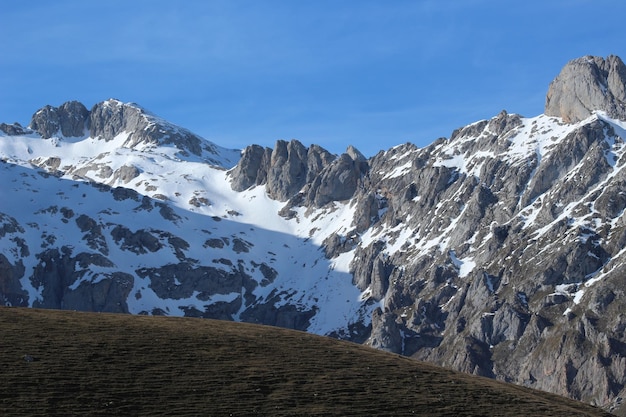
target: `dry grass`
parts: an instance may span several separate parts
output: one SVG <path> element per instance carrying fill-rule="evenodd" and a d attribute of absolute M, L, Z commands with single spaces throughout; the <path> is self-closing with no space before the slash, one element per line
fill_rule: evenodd
<path fill-rule="evenodd" d="M 415 415 L 430 416 L 552 416 L 607 415 L 598 409 L 560 397 L 486 379 L 458 373 L 354 344 L 283 329 L 247 324 L 198 319 L 136 316 L 11 308 L 0 308 L 0 416 L 219 416 L 284 415 L 391 416 Z"/>

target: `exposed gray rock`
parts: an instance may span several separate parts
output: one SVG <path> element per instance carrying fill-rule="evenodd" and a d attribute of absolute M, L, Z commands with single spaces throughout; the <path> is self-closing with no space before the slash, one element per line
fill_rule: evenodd
<path fill-rule="evenodd" d="M 234 292 L 240 292 L 243 287 L 243 278 L 237 270 L 230 272 L 217 268 L 206 266 L 197 267 L 187 261 L 176 264 L 169 264 L 159 268 L 142 268 L 136 271 L 139 277 L 148 277 L 151 283 L 150 287 L 161 299 L 178 299 L 191 297 L 194 292 L 199 292 L 198 298 L 207 300 L 214 294 L 226 294 Z"/>
<path fill-rule="evenodd" d="M 297 306 L 290 304 L 286 304 L 276 307 L 273 303 L 279 300 L 277 295 L 275 298 L 270 299 L 267 303 L 255 304 L 244 311 L 240 316 L 241 321 L 253 323 L 265 324 L 298 330 L 304 330 L 308 328 L 310 324 L 310 319 L 317 313 L 313 310 L 300 310 Z"/>
<path fill-rule="evenodd" d="M 370 344 L 457 369 L 559 393 L 609 408 L 625 393 L 626 380 L 621 373 L 623 354 L 615 339 L 624 343 L 620 313 L 610 313 L 613 321 L 604 319 L 614 307 L 621 276 L 611 260 L 626 243 L 626 227 L 620 219 L 625 208 L 623 162 L 617 155 L 625 142 L 610 123 L 595 119 L 562 137 L 554 137 L 546 144 L 548 156 L 532 152 L 521 161 L 510 157 L 512 139 L 519 135 L 526 120 L 504 112 L 491 119 L 457 130 L 449 141 L 440 141 L 422 150 L 405 144 L 369 159 L 369 169 L 360 182 L 365 190 L 358 189 L 350 201 L 358 208 L 353 225 L 362 224 L 357 231 L 378 237 L 365 247 L 357 238 L 352 269 L 355 285 L 375 300 L 384 300 L 385 311 L 379 310 L 373 316 Z M 341 252 L 343 241 L 337 237 L 324 243 L 328 255 Z M 602 285 L 594 284 L 591 294 L 584 283 L 597 274 L 605 274 Z M 528 139 L 547 133 L 538 124 Z M 584 299 L 577 308 L 573 299 L 585 290 Z M 539 362 L 537 349 L 551 351 Z M 449 162 L 455 158 L 463 159 L 462 169 Z M 477 265 L 474 269 L 463 271 L 467 261 Z M 401 249 L 386 254 L 390 244 Z M 579 226 L 579 218 L 590 219 Z"/>
<path fill-rule="evenodd" d="M 331 259 L 336 257 L 343 253 L 348 252 L 355 248 L 359 240 L 357 235 L 353 233 L 349 233 L 348 237 L 337 234 L 338 233 L 333 233 L 325 239 L 323 243 L 323 246 L 325 254 L 328 259 Z"/>
<path fill-rule="evenodd" d="M 49 105 L 47 105 L 36 112 L 32 117 L 30 125 L 30 128 L 37 132 L 45 139 L 49 138 L 58 133 L 60 129 L 60 124 L 58 110 L 57 108 Z"/>
<path fill-rule="evenodd" d="M 277 141 L 271 156 L 267 180 L 267 190 L 272 197 L 280 201 L 285 201 L 298 192 L 303 187 L 306 182 L 307 174 L 307 149 L 299 142 L 295 140 L 288 142 L 280 140 Z"/>
<path fill-rule="evenodd" d="M 267 175 L 271 157 L 271 149 L 262 147 L 258 145 L 250 145 L 242 152 L 242 156 L 239 162 L 229 174 L 232 179 L 231 184 L 232 189 L 236 191 L 242 191 L 253 186 L 265 184 L 267 180 Z"/>
<path fill-rule="evenodd" d="M 132 165 L 123 165 L 113 173 L 113 177 L 110 184 L 115 184 L 118 180 L 125 184 L 129 183 L 132 180 L 140 175 L 140 170 L 136 167 Z M 104 178 L 107 178 L 111 175 L 108 175 Z"/>
<path fill-rule="evenodd" d="M 163 246 L 158 237 L 155 236 L 149 231 L 142 229 L 133 232 L 127 228 L 121 225 L 118 225 L 111 230 L 111 235 L 116 243 L 118 243 L 121 249 L 131 251 L 137 254 L 144 254 L 148 252 L 155 252 L 161 249 Z"/>
<path fill-rule="evenodd" d="M 29 129 L 24 129 L 18 122 L 11 124 L 4 123 L 0 123 L 0 130 L 4 133 L 9 136 L 13 136 L 22 135 L 29 133 Z"/>
<path fill-rule="evenodd" d="M 278 272 L 273 268 L 269 266 L 265 263 L 263 263 L 259 265 L 259 269 L 261 272 L 264 278 L 260 283 L 261 286 L 266 286 L 274 282 L 274 281 L 278 275 Z"/>
<path fill-rule="evenodd" d="M 140 132 L 147 126 L 147 122 L 143 116 L 145 112 L 141 108 L 124 104 L 116 100 L 108 100 L 97 104 L 90 110 L 90 119 L 89 124 L 91 136 L 101 138 L 107 141 L 114 139 L 119 134 L 126 132 Z"/>
<path fill-rule="evenodd" d="M 29 305 L 28 293 L 23 290 L 19 280 L 24 276 L 25 270 L 24 266 L 21 261 L 15 264 L 11 264 L 4 254 L 0 254 L 0 305 L 4 305 L 26 307 Z"/>
<path fill-rule="evenodd" d="M 357 200 L 354 219 L 354 225 L 357 233 L 361 233 L 367 230 L 371 226 L 380 220 L 379 213 L 383 210 L 387 208 L 387 203 L 386 199 L 381 197 L 379 194 L 369 191 Z"/>
<path fill-rule="evenodd" d="M 239 254 L 243 252 L 248 253 L 250 248 L 250 247 L 254 246 L 253 244 L 242 239 L 238 238 L 234 238 L 233 241 L 233 251 Z"/>
<path fill-rule="evenodd" d="M 550 85 L 546 98 L 545 115 L 562 117 L 565 122 L 572 123 L 583 120 L 597 110 L 605 111 L 611 117 L 626 121 L 626 67 L 619 57 L 611 55 L 606 58 L 587 56 L 573 60 L 567 63 L 558 76 Z"/>
<path fill-rule="evenodd" d="M 61 105 L 58 110 L 60 127 L 62 135 L 66 137 L 78 137 L 83 136 L 86 132 L 86 123 L 89 116 L 89 112 L 83 104 L 77 101 L 69 101 Z"/>
<path fill-rule="evenodd" d="M 371 335 L 366 343 L 375 348 L 395 353 L 403 353 L 403 339 L 399 327 L 396 322 L 396 318 L 395 314 L 388 312 L 384 312 L 379 308 L 374 310 L 372 317 L 372 330 Z"/>
<path fill-rule="evenodd" d="M 312 182 L 306 197 L 306 205 L 311 205 L 315 207 L 321 207 L 332 201 L 339 201 L 346 200 L 352 197 L 356 191 L 362 176 L 368 172 L 368 164 L 366 160 L 360 158 L 355 154 L 358 159 L 353 159 L 348 153 L 344 153 L 321 171 Z"/>
<path fill-rule="evenodd" d="M 50 157 L 43 161 L 42 164 L 47 170 L 51 171 L 55 171 L 59 168 L 61 163 L 61 159 L 57 157 Z"/>
<path fill-rule="evenodd" d="M 133 279 L 131 275 L 119 272 L 114 272 L 109 275 L 100 276 L 96 274 L 97 282 L 84 281 L 85 276 L 89 274 L 89 268 L 93 266 L 112 267 L 113 265 L 108 259 L 100 255 L 82 253 L 72 256 L 72 247 L 62 246 L 60 250 L 56 248 L 46 250 L 37 255 L 41 262 L 34 270 L 30 280 L 35 288 L 39 288 L 42 295 L 41 299 L 34 300 L 33 307 L 62 309 L 72 309 L 85 311 L 128 312 L 126 300 L 133 286 Z M 80 280 L 79 285 L 74 290 L 71 285 Z"/>
<path fill-rule="evenodd" d="M 245 149 L 238 164 L 229 174 L 231 178 L 231 189 L 238 191 L 242 191 L 252 186 L 265 184 L 268 194 L 279 201 L 286 201 L 298 194 L 305 184 L 309 183 L 326 167 L 335 159 L 329 152 L 317 145 L 313 145 L 307 149 L 297 139 L 289 142 L 278 140 L 274 149 L 264 148 L 257 145 L 250 146 Z"/>
<path fill-rule="evenodd" d="M 309 147 L 307 155 L 307 170 L 306 183 L 311 183 L 316 176 L 326 167 L 332 163 L 336 158 L 336 157 L 326 150 L 320 146 L 314 144 Z"/>
<path fill-rule="evenodd" d="M 203 246 L 205 247 L 218 248 L 223 248 L 225 244 L 223 240 L 221 239 L 216 238 L 212 238 L 206 240 Z"/>
<path fill-rule="evenodd" d="M 383 241 L 378 241 L 366 248 L 358 247 L 355 253 L 355 257 L 351 265 L 351 272 L 353 275 L 353 282 L 361 291 L 365 291 L 369 288 L 370 296 L 377 300 L 382 299 L 387 291 L 389 284 L 389 278 L 394 266 L 388 263 L 388 256 L 383 253 L 386 246 Z"/>
<path fill-rule="evenodd" d="M 65 294 L 63 300 L 63 308 L 84 311 L 90 311 L 116 313 L 128 313 L 128 309 L 126 301 L 133 287 L 134 279 L 132 275 L 121 272 L 114 272 L 108 276 L 100 279 L 96 282 L 92 283 L 88 282 L 81 282 L 76 289 Z"/>
<path fill-rule="evenodd" d="M 22 233 L 26 232 L 23 228 L 16 219 L 6 214 L 0 212 L 0 238 L 4 238 L 7 234 Z"/>
<path fill-rule="evenodd" d="M 48 105 L 37 111 L 32 117 L 30 127 L 41 135 L 45 139 L 60 134 L 65 137 L 79 137 L 85 134 L 87 120 L 89 116 L 89 112 L 82 103 L 75 101 L 71 101 L 63 104 L 59 108 Z"/>
<path fill-rule="evenodd" d="M 123 103 L 117 100 L 112 99 L 97 104 L 91 109 L 89 119 L 90 135 L 95 138 L 100 138 L 106 141 L 110 141 L 120 134 L 125 132 L 129 134 L 123 146 L 130 148 L 154 146 L 158 144 L 172 145 L 184 152 L 190 152 L 195 155 L 201 155 L 204 150 L 214 152 L 210 144 L 187 130 L 172 125 L 158 118 L 134 103 Z"/>

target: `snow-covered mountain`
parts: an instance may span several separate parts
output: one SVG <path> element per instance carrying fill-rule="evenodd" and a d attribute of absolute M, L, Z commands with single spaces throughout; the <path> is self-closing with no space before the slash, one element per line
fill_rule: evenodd
<path fill-rule="evenodd" d="M 1 291 L 6 304 L 25 306 L 149 314 L 190 315 L 260 322 L 304 329 L 323 334 L 346 329 L 347 323 L 368 318 L 372 309 L 359 299 L 360 291 L 352 285 L 347 265 L 326 259 L 320 242 L 302 235 L 305 225 L 279 217 L 280 203 L 269 198 L 261 186 L 240 193 L 231 189 L 227 171 L 239 161 L 241 152 L 222 148 L 153 116 L 136 105 L 111 100 L 95 105 L 78 137 L 65 137 L 60 130 L 50 134 L 15 127 L 14 134 L 1 137 L 3 190 L 2 217 L 3 263 L 7 268 L 2 278 L 12 289 Z M 108 112 L 102 125 L 110 132 L 94 132 L 94 118 Z M 47 107 L 34 114 L 33 121 L 51 108 Z M 108 128 L 119 121 L 121 128 Z"/>
<path fill-rule="evenodd" d="M 28 126 L 0 124 L 0 174 L 3 180 L 0 204 L 0 297 L 7 305 L 150 314 L 184 315 L 273 324 L 351 340 L 454 368 L 566 395 L 619 412 L 626 385 L 625 249 L 626 167 L 626 68 L 620 58 L 582 57 L 568 63 L 549 88 L 545 114 L 529 118 L 505 112 L 454 131 L 450 139 L 440 139 L 423 149 L 407 143 L 366 158 L 351 145 L 343 155 L 334 155 L 315 145 L 278 141 L 273 149 L 252 145 L 241 151 L 224 149 L 155 116 L 136 105 L 109 99 L 89 110 L 75 101 L 37 111 Z"/>

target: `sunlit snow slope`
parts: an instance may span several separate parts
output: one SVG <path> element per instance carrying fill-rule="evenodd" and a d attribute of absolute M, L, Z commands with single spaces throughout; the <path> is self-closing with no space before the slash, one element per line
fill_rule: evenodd
<path fill-rule="evenodd" d="M 237 164 L 240 152 L 210 145 L 214 153 L 199 156 L 186 154 L 174 146 L 139 143 L 128 147 L 130 132 L 123 132 L 108 141 L 88 136 L 68 138 L 58 135 L 44 140 L 34 132 L 16 136 L 0 135 L 1 174 L 5 185 L 1 190 L 0 215 L 3 221 L 2 237 L 16 244 L 2 244 L 1 251 L 10 263 L 24 269 L 18 281 L 26 293 L 21 298 L 24 305 L 75 308 L 86 306 L 111 308 L 104 300 L 112 291 L 85 290 L 100 282 L 119 281 L 120 291 L 127 294 L 126 305 L 119 306 L 119 310 L 136 314 L 201 315 L 210 309 L 219 317 L 264 322 L 253 313 L 268 303 L 278 316 L 266 321 L 289 327 L 303 327 L 312 332 L 323 334 L 348 332 L 348 326 L 356 321 L 368 322 L 372 307 L 360 298 L 361 292 L 352 285 L 346 260 L 327 261 L 319 244 L 342 220 L 333 215 L 314 223 L 321 230 L 310 239 L 311 222 L 284 219 L 277 214 L 283 204 L 269 198 L 261 186 L 238 193 L 230 188 L 226 170 Z M 40 269 L 55 268 L 47 257 L 57 264 L 76 263 L 76 271 L 63 278 L 66 289 L 50 289 L 53 280 L 33 279 Z M 63 292 L 51 305 L 47 292 Z M 93 306 L 80 297 L 94 298 Z M 347 209 L 338 203 L 340 213 Z"/>

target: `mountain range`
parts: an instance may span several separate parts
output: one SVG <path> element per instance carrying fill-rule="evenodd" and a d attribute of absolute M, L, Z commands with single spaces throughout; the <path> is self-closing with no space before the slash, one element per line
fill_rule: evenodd
<path fill-rule="evenodd" d="M 344 339 L 462 371 L 568 396 L 619 414 L 626 414 L 626 320 L 625 309 L 626 227 L 623 214 L 626 207 L 626 67 L 619 57 L 585 57 L 569 61 L 548 88 L 544 114 L 529 118 L 504 111 L 490 119 L 465 126 L 421 149 L 408 142 L 367 158 L 351 145 L 339 156 L 315 145 L 279 140 L 272 149 L 254 144 L 240 151 L 221 147 L 162 119 L 138 105 L 111 99 L 97 104 L 90 110 L 77 101 L 40 108 L 27 125 L 0 123 L 0 301 L 10 306 L 213 318 L 273 325 Z"/>

